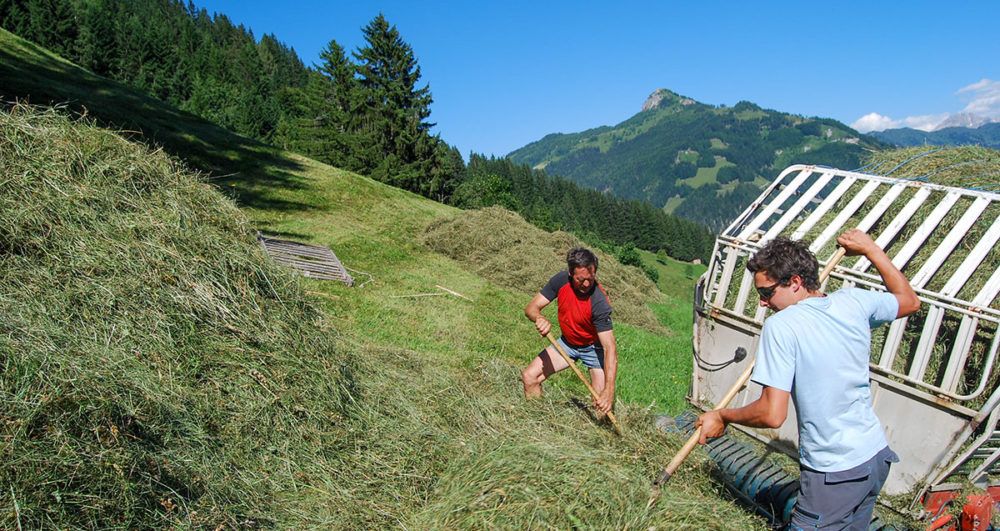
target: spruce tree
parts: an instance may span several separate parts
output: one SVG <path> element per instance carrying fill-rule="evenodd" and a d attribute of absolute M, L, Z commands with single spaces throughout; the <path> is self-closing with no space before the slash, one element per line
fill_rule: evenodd
<path fill-rule="evenodd" d="M 311 75 L 304 91 L 305 104 L 296 122 L 297 138 L 292 144 L 293 149 L 337 167 L 364 173 L 370 170 L 361 161 L 357 131 L 363 122 L 359 109 L 361 98 L 355 67 L 347 58 L 342 46 L 332 39 L 320 54 L 321 63 Z"/>
<path fill-rule="evenodd" d="M 430 115 L 431 94 L 428 86 L 416 88 L 420 77 L 420 69 L 411 47 L 403 41 L 398 30 L 380 14 L 362 30 L 367 45 L 354 52 L 362 95 L 356 131 L 363 148 L 359 153 L 360 162 L 372 177 L 396 186 L 429 195 L 433 187 L 431 176 L 433 168 L 443 162 L 437 149 L 438 139 L 428 133 L 433 124 L 425 121 Z"/>

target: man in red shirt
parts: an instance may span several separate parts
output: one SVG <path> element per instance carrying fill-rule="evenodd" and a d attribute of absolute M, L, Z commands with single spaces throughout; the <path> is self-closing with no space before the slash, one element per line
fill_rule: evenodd
<path fill-rule="evenodd" d="M 612 328 L 610 304 L 606 295 L 596 280 L 598 258 L 590 251 L 580 246 L 570 250 L 567 255 L 568 270 L 557 273 L 529 303 L 525 310 L 525 315 L 534 322 L 537 330 L 544 337 L 550 332 L 551 324 L 541 315 L 541 310 L 553 300 L 557 300 L 559 324 L 562 336 L 557 340 L 573 361 L 580 359 L 589 368 L 591 384 L 598 396 L 594 401 L 594 407 L 601 413 L 608 413 L 613 406 L 617 363 L 616 345 Z M 521 374 L 527 399 L 542 395 L 541 383 L 551 375 L 569 367 L 564 359 L 551 344 L 537 356 Z"/>

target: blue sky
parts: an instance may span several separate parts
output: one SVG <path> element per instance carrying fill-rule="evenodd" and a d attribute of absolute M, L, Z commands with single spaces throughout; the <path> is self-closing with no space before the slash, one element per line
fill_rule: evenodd
<path fill-rule="evenodd" d="M 381 11 L 412 47 L 434 100 L 430 121 L 437 124 L 434 131 L 466 156 L 471 152 L 501 156 L 553 132 L 567 133 L 618 123 L 638 113 L 647 96 L 663 87 L 707 104 L 731 106 L 742 100 L 787 113 L 833 118 L 862 130 L 908 126 L 928 129 L 952 113 L 969 112 L 1000 119 L 1000 1 L 953 2 L 805 1 L 749 2 L 514 1 L 498 2 L 454 1 L 326 1 L 196 0 L 195 5 L 251 28 L 258 39 L 269 32 L 294 49 L 307 66 L 318 62 L 319 53 L 333 38 L 350 52 L 364 45 L 360 30 Z"/>

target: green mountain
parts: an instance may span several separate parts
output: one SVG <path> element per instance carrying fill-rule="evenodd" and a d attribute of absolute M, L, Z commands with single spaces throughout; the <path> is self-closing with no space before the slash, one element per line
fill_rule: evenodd
<path fill-rule="evenodd" d="M 878 140 L 861 134 L 835 120 L 803 117 L 760 108 L 751 102 L 741 102 L 732 107 L 707 105 L 665 89 L 653 92 L 638 114 L 613 127 L 605 126 L 570 134 L 551 134 L 507 155 L 512 161 L 545 170 L 549 175 L 560 175 L 585 186 L 608 192 L 620 197 L 647 200 L 681 216 L 719 229 L 759 194 L 760 186 L 769 181 L 782 169 L 795 162 L 851 169 L 859 167 L 866 150 L 887 147 Z"/>
<path fill-rule="evenodd" d="M 891 129 L 879 132 L 872 132 L 871 135 L 882 141 L 901 147 L 928 145 L 948 145 L 952 146 L 967 145 L 977 145 L 1000 150 L 1000 121 L 983 125 L 977 128 L 961 127 L 951 127 L 929 132 L 909 128 Z"/>

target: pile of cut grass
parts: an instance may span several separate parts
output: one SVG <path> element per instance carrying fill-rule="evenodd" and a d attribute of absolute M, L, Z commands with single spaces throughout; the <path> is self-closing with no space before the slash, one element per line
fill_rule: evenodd
<path fill-rule="evenodd" d="M 554 273 L 566 269 L 566 252 L 572 247 L 585 246 L 581 240 L 563 231 L 547 232 L 531 225 L 517 214 L 499 207 L 490 207 L 485 209 L 464 211 L 450 218 L 438 220 L 428 227 L 423 240 L 428 247 L 457 261 L 473 272 L 501 286 L 527 294 L 537 293 Z M 646 304 L 662 301 L 662 294 L 639 268 L 621 265 L 612 257 L 597 249 L 592 250 L 598 257 L 598 281 L 607 293 L 613 308 L 613 318 L 640 328 L 658 332 L 666 332 Z"/>
<path fill-rule="evenodd" d="M 324 441 L 340 430 L 349 360 L 338 354 L 332 339 L 314 326 L 320 315 L 304 301 L 294 277 L 272 265 L 257 243 L 248 221 L 230 201 L 162 153 L 56 114 L 17 106 L 0 113 L 0 364 L 0 479 L 10 503 L 0 516 L 0 528 L 62 527 L 269 526 L 294 521 L 278 503 L 282 492 L 293 489 L 305 464 L 324 460 Z"/>
<path fill-rule="evenodd" d="M 349 427 L 365 436 L 337 443 L 341 468 L 309 479 L 309 488 L 299 491 L 314 498 L 305 523 L 310 526 L 346 528 L 397 527 L 423 529 L 499 528 L 503 529 L 570 528 L 619 529 L 765 529 L 764 523 L 736 504 L 713 475 L 713 466 L 702 451 L 692 454 L 675 480 L 663 489 L 658 503 L 647 509 L 652 480 L 684 441 L 659 431 L 645 410 L 619 406 L 618 419 L 625 428 L 625 437 L 617 437 L 609 425 L 596 423 L 585 410 L 580 393 L 550 388 L 542 399 L 525 402 L 518 381 L 519 368 L 501 359 L 485 359 L 473 366 L 457 369 L 442 363 L 435 356 L 412 351 L 356 345 L 361 359 Z"/>

